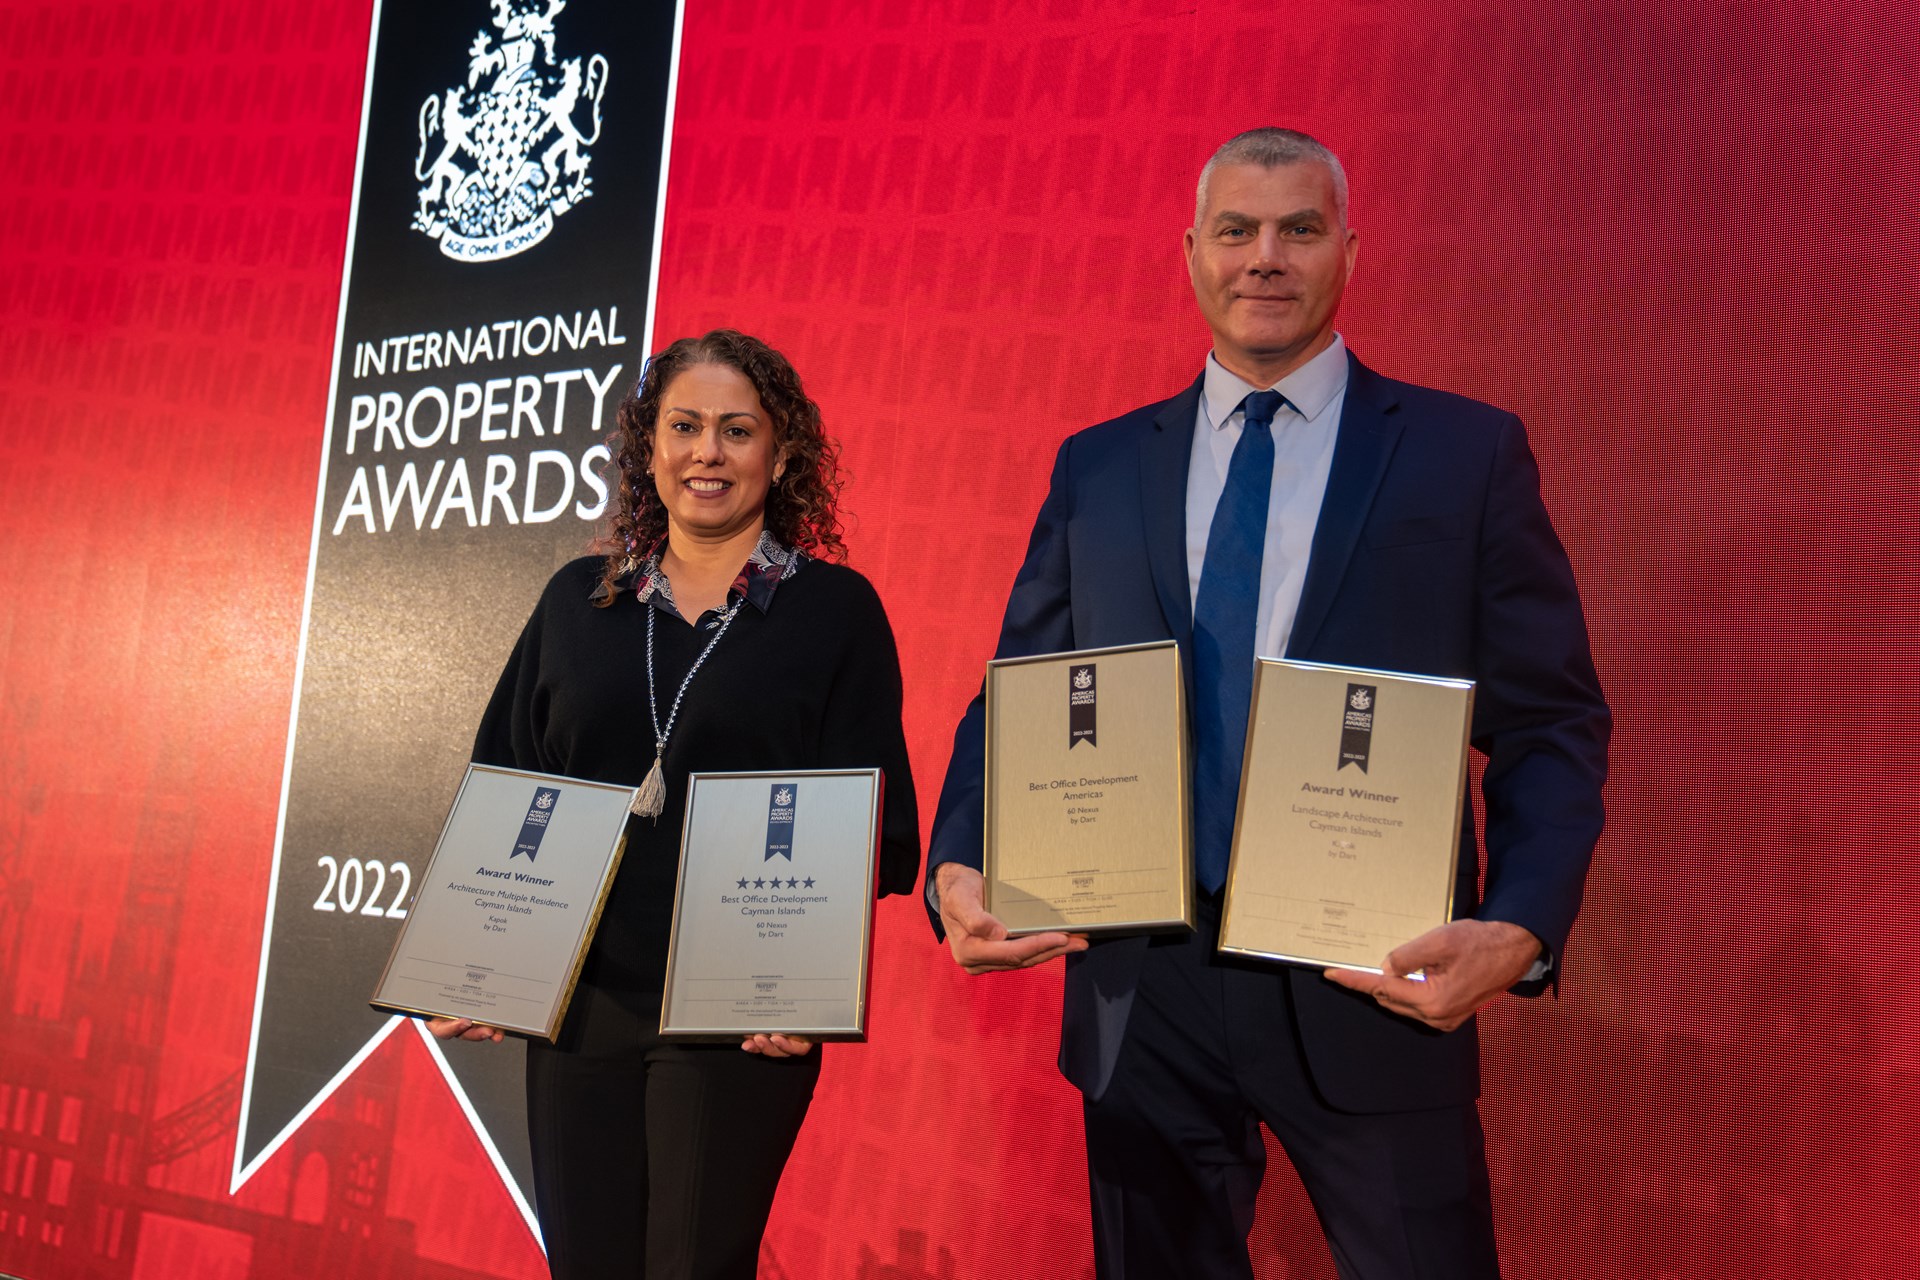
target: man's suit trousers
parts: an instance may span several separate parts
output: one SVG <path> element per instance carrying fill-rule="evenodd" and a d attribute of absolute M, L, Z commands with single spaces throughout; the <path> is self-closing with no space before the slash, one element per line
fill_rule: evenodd
<path fill-rule="evenodd" d="M 1112 1081 L 1098 1101 L 1084 1104 L 1098 1274 L 1104 1280 L 1252 1280 L 1246 1241 L 1265 1164 L 1263 1121 L 1292 1160 L 1315 1206 L 1343 1280 L 1490 1280 L 1498 1276 L 1484 1142 L 1476 1104 L 1410 1112 L 1358 1115 L 1335 1111 L 1315 1092 L 1302 1055 L 1289 986 L 1279 966 L 1217 955 L 1218 909 L 1206 901 L 1196 933 L 1152 940 Z"/>

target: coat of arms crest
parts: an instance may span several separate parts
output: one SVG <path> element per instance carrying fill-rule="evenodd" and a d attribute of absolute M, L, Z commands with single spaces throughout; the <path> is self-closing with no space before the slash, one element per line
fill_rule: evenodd
<path fill-rule="evenodd" d="M 602 100 L 610 69 L 601 54 L 557 60 L 555 20 L 567 0 L 491 0 L 493 33 L 479 31 L 470 46 L 467 82 L 426 99 L 420 108 L 415 178 L 422 182 L 413 227 L 436 239 L 445 255 L 465 262 L 510 257 L 538 243 L 550 233 L 555 218 L 591 195 L 588 148 L 600 138 Z"/>

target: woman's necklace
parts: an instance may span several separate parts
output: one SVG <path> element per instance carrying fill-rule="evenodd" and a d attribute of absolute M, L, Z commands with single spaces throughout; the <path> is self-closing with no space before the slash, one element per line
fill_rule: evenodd
<path fill-rule="evenodd" d="M 658 820 L 665 806 L 665 786 L 663 770 L 664 752 L 686 692 L 694 676 L 711 654 L 744 602 L 744 596 L 735 599 L 724 611 L 713 635 L 681 681 L 663 730 L 658 717 L 654 675 L 655 606 L 647 604 L 647 667 L 650 716 L 656 740 L 656 758 L 631 806 L 632 813 Z"/>

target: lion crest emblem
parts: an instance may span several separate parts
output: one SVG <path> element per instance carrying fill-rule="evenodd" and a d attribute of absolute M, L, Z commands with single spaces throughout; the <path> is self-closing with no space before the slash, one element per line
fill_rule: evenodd
<path fill-rule="evenodd" d="M 415 160 L 419 205 L 411 226 L 438 241 L 443 254 L 460 261 L 490 261 L 512 256 L 536 245 L 551 232 L 556 218 L 592 195 L 589 149 L 600 137 L 602 100 L 610 73 L 607 60 L 598 53 L 561 60 L 556 55 L 556 20 L 567 0 L 491 0 L 493 32 L 479 31 L 470 46 L 467 82 L 425 99 L 418 115 L 419 148 Z"/>

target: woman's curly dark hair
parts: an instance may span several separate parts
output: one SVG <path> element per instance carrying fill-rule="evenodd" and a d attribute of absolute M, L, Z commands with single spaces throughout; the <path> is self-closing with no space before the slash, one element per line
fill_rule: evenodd
<path fill-rule="evenodd" d="M 784 471 L 768 493 L 765 510 L 766 527 L 782 542 L 822 559 L 845 560 L 837 503 L 843 480 L 838 466 L 839 447 L 825 435 L 819 408 L 805 393 L 798 375 L 786 358 L 763 341 L 733 330 L 720 328 L 698 338 L 681 338 L 650 358 L 637 382 L 618 405 L 616 428 L 609 440 L 620 482 L 612 501 L 606 566 L 596 602 L 604 606 L 614 599 L 613 583 L 666 534 L 668 517 L 648 470 L 652 460 L 655 428 L 666 387 L 686 368 L 703 364 L 721 365 L 739 371 L 753 385 L 772 422 L 776 450 L 784 450 Z"/>

